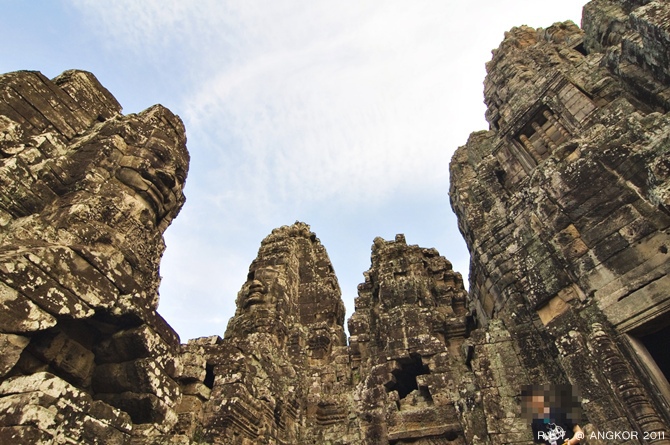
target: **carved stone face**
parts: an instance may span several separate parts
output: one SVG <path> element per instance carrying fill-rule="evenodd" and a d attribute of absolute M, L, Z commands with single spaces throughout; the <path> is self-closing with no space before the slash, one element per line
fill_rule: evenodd
<path fill-rule="evenodd" d="M 28 142 L 36 145 L 42 143 L 39 147 L 26 146 L 22 143 L 5 144 L 5 153 L 9 154 L 0 164 L 8 186 L 0 192 L 3 198 L 3 205 L 15 219 L 58 207 L 58 199 L 83 190 L 127 204 L 130 198 L 138 201 L 153 214 L 155 226 L 159 227 L 165 217 L 173 218 L 185 200 L 182 191 L 188 167 L 188 156 L 182 134 L 181 122 L 166 109 L 160 106 L 155 106 L 137 115 L 122 117 L 103 123 L 99 133 L 89 138 L 85 137 L 68 145 L 60 145 L 63 141 L 53 141 L 58 144 L 50 150 L 43 149 L 45 138 L 36 138 Z M 133 130 L 145 131 L 155 125 L 155 130 L 147 135 L 133 134 Z M 122 183 L 125 187 L 117 190 L 115 182 Z"/>
<path fill-rule="evenodd" d="M 154 106 L 144 112 L 104 123 L 99 137 L 89 141 L 83 141 L 54 161 L 60 179 L 65 178 L 66 184 L 56 192 L 62 196 L 81 190 L 95 192 L 90 200 L 96 201 L 101 197 L 107 199 L 122 210 L 136 209 L 129 216 L 135 216 L 144 224 L 154 226 L 162 233 L 179 210 L 185 199 L 182 191 L 188 167 L 188 157 L 180 121 L 166 109 L 160 106 Z M 166 218 L 168 223 L 162 224 Z"/>
<path fill-rule="evenodd" d="M 252 280 L 249 284 L 246 292 L 241 302 L 243 309 L 248 309 L 254 305 L 259 305 L 266 304 L 268 297 L 266 289 L 263 283 L 257 280 Z"/>
<path fill-rule="evenodd" d="M 158 227 L 166 216 L 172 218 L 184 201 L 182 191 L 188 166 L 188 154 L 183 150 L 184 146 L 177 145 L 176 149 L 171 145 L 164 143 L 158 138 L 151 139 L 143 146 L 122 145 L 120 151 L 122 156 L 118 161 L 118 167 L 114 173 L 115 178 L 135 192 L 137 196 L 149 205 L 155 216 Z"/>
<path fill-rule="evenodd" d="M 63 177 L 71 178 L 70 184 L 60 193 L 61 197 L 46 208 L 43 216 L 46 223 L 61 227 L 61 232 L 75 235 L 77 243 L 87 244 L 100 258 L 107 258 L 119 251 L 133 270 L 133 275 L 140 288 L 152 293 L 156 291 L 159 283 L 158 265 L 164 249 L 162 234 L 179 211 L 185 200 L 182 190 L 188 165 L 188 155 L 184 144 L 183 133 L 174 129 L 182 123 L 164 107 L 155 106 L 137 115 L 103 123 L 99 137 L 85 143 L 60 158 L 55 165 L 60 165 Z"/>
<path fill-rule="evenodd" d="M 182 192 L 189 161 L 182 121 L 163 106 L 157 105 L 137 114 L 122 116 L 112 107 L 96 121 L 84 111 L 69 118 L 74 131 L 51 116 L 54 123 L 38 128 L 9 115 L 0 120 L 0 260 L 7 263 L 22 261 L 22 251 L 29 245 L 32 254 L 46 262 L 63 260 L 57 256 L 47 261 L 40 252 L 53 248 L 68 249 L 81 258 L 80 264 L 90 263 L 118 288 L 121 294 L 142 293 L 151 305 L 157 305 L 158 265 L 164 249 L 162 234 L 186 201 Z M 44 99 L 58 103 L 61 95 Z M 73 269 L 73 280 L 79 275 Z"/>
<path fill-rule="evenodd" d="M 253 276 L 243 287 L 240 293 L 240 297 L 238 303 L 238 308 L 245 312 L 251 310 L 255 307 L 259 307 L 272 308 L 275 304 L 277 299 L 277 295 L 273 295 L 273 292 L 277 292 L 276 280 L 279 275 L 279 271 L 270 266 L 266 266 L 256 269 L 249 274 Z"/>

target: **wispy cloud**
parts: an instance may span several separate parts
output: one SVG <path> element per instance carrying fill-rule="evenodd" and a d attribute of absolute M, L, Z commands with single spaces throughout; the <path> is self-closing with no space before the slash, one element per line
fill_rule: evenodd
<path fill-rule="evenodd" d="M 193 93 L 185 116 L 193 130 L 216 129 L 209 138 L 226 142 L 221 163 L 236 162 L 239 169 L 219 173 L 231 179 L 231 185 L 245 189 L 272 190 L 273 201 L 310 202 L 326 199 L 367 200 L 385 199 L 397 188 L 425 191 L 445 182 L 450 151 L 465 140 L 466 130 L 455 131 L 452 125 L 458 121 L 458 113 L 450 96 L 458 89 L 458 70 L 452 68 L 461 62 L 459 57 L 447 54 L 444 45 L 451 38 L 439 19 L 447 10 L 431 15 L 425 12 L 392 5 L 360 14 L 347 14 L 332 8 L 312 7 L 304 21 L 311 24 L 308 29 L 293 20 L 277 20 L 255 34 L 256 43 L 235 57 L 237 64 L 212 76 Z M 276 40 L 285 33 L 284 44 L 277 46 Z M 348 17 L 352 21 L 342 27 Z"/>
<path fill-rule="evenodd" d="M 188 48 L 190 52 L 183 64 L 199 67 L 199 78 L 185 90 L 181 112 L 192 134 L 206 135 L 196 140 L 208 146 L 222 167 L 210 173 L 218 181 L 224 181 L 228 191 L 253 190 L 269 202 L 308 202 L 345 196 L 349 199 L 384 199 L 396 188 L 424 191 L 445 183 L 447 172 L 445 166 L 456 146 L 463 143 L 469 131 L 483 127 L 481 91 L 484 59 L 506 28 L 499 29 L 486 23 L 495 14 L 514 13 L 493 2 L 460 3 L 429 1 L 347 2 L 317 1 L 248 2 L 163 0 L 123 0 L 102 6 L 94 0 L 73 0 L 101 30 L 124 47 L 156 54 L 155 48 Z M 480 46 L 482 38 L 488 41 L 483 52 Z"/>
<path fill-rule="evenodd" d="M 96 2 L 79 0 L 81 6 L 90 12 L 111 37 L 138 48 L 188 42 L 188 47 L 197 49 L 184 64 L 205 64 L 213 69 L 185 96 L 183 116 L 191 133 L 208 134 L 206 143 L 216 146 L 224 171 L 214 173 L 218 179 L 226 178 L 235 189 L 271 190 L 275 203 L 277 198 L 303 202 L 345 196 L 355 199 L 377 199 L 388 195 L 395 187 L 429 188 L 445 182 L 449 152 L 465 139 L 465 130 L 454 131 L 454 119 L 459 114 L 450 95 L 462 89 L 458 77 L 459 55 L 448 52 L 452 29 L 444 24 L 453 10 L 447 4 L 419 2 L 411 6 L 403 2 L 372 3 L 298 2 L 246 2 L 234 9 L 229 2 L 116 2 L 105 7 L 105 15 L 94 16 Z"/>
<path fill-rule="evenodd" d="M 406 231 L 410 242 L 419 237 L 436 246 L 466 273 L 467 258 L 453 218 L 427 222 L 435 213 L 420 211 L 414 202 L 446 204 L 449 158 L 470 132 L 485 128 L 482 89 L 485 63 L 507 29 L 515 25 L 548 26 L 554 21 L 578 17 L 583 0 L 546 3 L 535 0 L 454 2 L 433 0 L 366 2 L 318 0 L 311 1 L 125 0 L 104 3 L 93 0 L 70 0 L 107 46 L 110 54 L 132 53 L 136 64 L 150 64 L 153 70 L 165 70 L 182 82 L 174 110 L 185 119 L 192 159 L 185 210 L 168 234 L 168 251 L 163 267 L 162 308 L 179 316 L 178 306 L 209 313 L 207 303 L 191 304 L 191 298 L 229 306 L 217 315 L 220 322 L 232 314 L 235 293 L 244 280 L 246 268 L 263 236 L 274 226 L 302 219 L 321 226 L 332 240 L 326 249 L 342 263 L 334 264 L 344 291 L 351 296 L 366 267 L 357 258 L 369 258 L 370 235 L 389 230 Z M 376 227 L 362 229 L 361 216 Z M 164 307 L 171 298 L 176 306 Z"/>

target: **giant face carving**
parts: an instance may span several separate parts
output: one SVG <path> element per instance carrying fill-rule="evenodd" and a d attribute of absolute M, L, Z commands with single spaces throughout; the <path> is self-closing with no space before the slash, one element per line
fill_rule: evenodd
<path fill-rule="evenodd" d="M 189 158 L 185 145 L 185 132 L 180 119 L 164 107 L 157 105 L 137 114 L 122 116 L 115 101 L 91 75 L 73 76 L 73 82 L 60 84 L 61 90 L 38 73 L 24 73 L 0 76 L 0 89 L 5 88 L 5 103 L 0 103 L 0 112 L 5 114 L 0 121 L 0 282 L 25 295 L 52 316 L 59 306 L 68 307 L 72 317 L 85 316 L 97 307 L 111 307 L 120 295 L 136 295 L 149 310 L 157 306 L 158 266 L 164 247 L 162 234 L 184 203 L 183 189 Z M 30 121 L 12 110 L 26 110 L 27 103 L 36 108 L 48 103 L 54 109 L 62 109 L 60 115 L 46 109 Z M 19 283 L 30 275 L 43 275 L 50 284 L 43 289 L 33 283 Z M 64 295 L 63 300 L 49 308 L 46 294 L 53 295 L 54 289 Z M 81 306 L 72 301 L 83 300 L 85 309 L 73 314 Z M 34 86 L 40 82 L 48 88 Z"/>
<path fill-rule="evenodd" d="M 158 266 L 164 247 L 162 234 L 184 203 L 182 190 L 188 165 L 184 128 L 179 118 L 159 104 L 135 115 L 121 116 L 119 104 L 90 73 L 70 71 L 51 82 L 39 73 L 19 72 L 0 76 L 0 342 L 4 360 L 0 360 L 0 377 L 32 374 L 45 370 L 78 387 L 96 392 L 96 397 L 128 413 L 136 423 L 169 419 L 166 410 L 174 405 L 176 395 L 165 382 L 174 377 L 173 355 L 178 351 L 179 338 L 157 313 Z M 151 348 L 129 352 L 108 345 L 135 333 L 151 342 Z M 135 379 L 126 379 L 118 369 L 131 369 Z M 147 397 L 158 398 L 160 403 L 147 406 Z M 161 381 L 160 389 L 144 382 Z"/>
<path fill-rule="evenodd" d="M 250 273 L 250 278 L 243 286 L 238 297 L 238 308 L 244 312 L 250 311 L 257 307 L 274 308 L 277 300 L 278 295 L 273 295 L 279 291 L 277 279 L 281 273 L 275 268 L 270 266 L 262 266 Z"/>
<path fill-rule="evenodd" d="M 0 191 L 0 211 L 6 210 L 4 217 L 18 218 L 53 211 L 59 198 L 67 199 L 69 194 L 85 191 L 107 197 L 113 197 L 110 188 L 124 196 L 115 200 L 128 204 L 127 195 L 131 194 L 154 215 L 145 222 L 152 222 L 162 233 L 167 225 L 162 222 L 174 218 L 184 200 L 182 192 L 189 160 L 185 145 L 184 127 L 179 118 L 158 104 L 136 115 L 123 116 L 111 110 L 112 118 L 106 120 L 98 114 L 103 123 L 91 122 L 86 130 L 71 138 L 49 125 L 41 132 L 19 116 L 0 116 L 0 163 L 2 187 Z M 0 110 L 18 108 L 11 103 Z M 117 181 L 128 189 L 115 187 Z M 34 73 L 11 73 L 27 76 Z M 45 99 L 57 102 L 59 97 Z"/>
<path fill-rule="evenodd" d="M 60 196 L 66 198 L 70 193 L 87 192 L 92 196 L 86 197 L 79 193 L 78 197 L 86 201 L 97 202 L 108 207 L 114 205 L 120 212 L 129 211 L 125 216 L 134 217 L 150 230 L 157 230 L 162 233 L 181 207 L 184 201 L 182 190 L 188 166 L 188 155 L 186 151 L 182 125 L 179 119 L 162 106 L 154 106 L 137 115 L 122 117 L 101 124 L 99 133 L 92 139 L 83 139 L 64 154 L 46 166 L 51 170 L 44 172 L 43 178 Z M 102 221 L 111 224 L 116 223 L 113 219 Z M 111 203 L 101 203 L 105 198 Z"/>

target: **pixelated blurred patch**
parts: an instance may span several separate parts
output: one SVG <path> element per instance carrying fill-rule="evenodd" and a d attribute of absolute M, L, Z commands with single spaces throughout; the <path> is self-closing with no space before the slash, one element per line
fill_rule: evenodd
<path fill-rule="evenodd" d="M 527 385 L 521 388 L 521 402 L 522 416 L 527 419 L 532 427 L 535 441 L 539 443 L 547 442 L 545 433 L 558 426 L 567 433 L 565 439 L 571 437 L 574 427 L 580 424 L 582 419 L 581 397 L 579 390 L 571 385 L 563 384 L 546 384 L 542 385 Z"/>

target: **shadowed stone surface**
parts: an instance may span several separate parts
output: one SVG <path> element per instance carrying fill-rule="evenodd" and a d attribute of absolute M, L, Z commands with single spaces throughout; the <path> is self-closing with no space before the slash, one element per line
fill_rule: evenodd
<path fill-rule="evenodd" d="M 523 26 L 510 30 L 487 66 L 484 94 L 490 130 L 474 133 L 451 162 L 451 202 L 471 253 L 470 288 L 435 249 L 407 244 L 404 235 L 373 241 L 370 267 L 360 285 L 346 339 L 340 287 L 325 249 L 306 223 L 279 227 L 264 239 L 236 300 L 236 311 L 224 335 L 193 339 L 184 344 L 158 313 L 159 261 L 164 249 L 162 234 L 184 203 L 182 191 L 188 167 L 184 128 L 178 117 L 159 105 L 125 117 L 115 99 L 90 73 L 69 70 L 51 81 L 35 71 L 0 75 L 0 443 L 25 444 L 95 443 L 145 445 L 250 444 L 532 444 L 534 435 L 520 405 L 527 385 L 569 384 L 581 390 L 583 444 L 669 443 L 670 299 L 667 256 L 670 245 L 670 6 L 660 1 L 595 0 L 584 6 L 583 30 L 569 21 L 538 30 Z M 598 433 L 637 432 L 638 438 L 606 438 Z"/>

